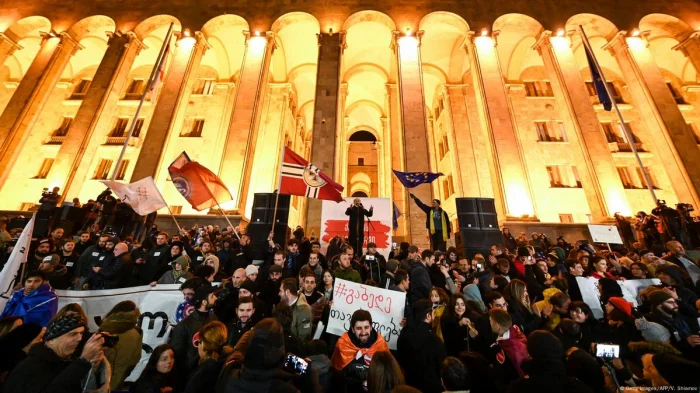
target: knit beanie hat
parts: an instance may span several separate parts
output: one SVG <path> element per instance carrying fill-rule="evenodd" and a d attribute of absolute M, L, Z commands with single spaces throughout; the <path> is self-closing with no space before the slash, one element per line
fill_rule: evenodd
<path fill-rule="evenodd" d="M 181 266 L 182 270 L 183 271 L 187 271 L 188 267 L 189 267 L 190 259 L 187 255 L 181 255 L 172 262 L 173 270 L 176 264 Z"/>
<path fill-rule="evenodd" d="M 254 295 L 257 291 L 256 286 L 254 282 L 250 280 L 244 280 L 240 285 L 240 289 L 245 289 Z"/>
<path fill-rule="evenodd" d="M 543 330 L 536 330 L 529 334 L 527 341 L 527 351 L 531 358 L 536 359 L 550 359 L 562 361 L 565 357 L 563 346 L 557 337 L 549 331 Z"/>
<path fill-rule="evenodd" d="M 620 311 L 629 316 L 632 316 L 632 308 L 629 302 L 628 303 L 625 299 L 618 297 L 609 297 L 608 302 Z"/>
<path fill-rule="evenodd" d="M 670 334 L 667 329 L 663 326 L 657 323 L 648 321 L 644 318 L 639 318 L 635 320 L 635 325 L 638 331 L 639 330 L 646 341 L 663 342 L 668 342 L 670 339 Z"/>
<path fill-rule="evenodd" d="M 250 264 L 252 265 L 248 265 L 245 269 L 246 276 L 249 275 L 253 274 L 257 274 L 259 269 L 258 268 L 257 266 Z"/>
<path fill-rule="evenodd" d="M 647 295 L 647 299 L 650 304 L 652 309 L 655 309 L 659 305 L 673 297 L 665 291 L 661 290 L 654 290 Z"/>
<path fill-rule="evenodd" d="M 672 386 L 689 386 L 698 387 L 698 379 L 697 377 L 700 372 L 700 364 L 686 359 L 680 356 L 667 353 L 656 354 L 652 358 L 652 363 L 662 377 Z"/>
<path fill-rule="evenodd" d="M 57 338 L 71 331 L 80 327 L 87 327 L 87 321 L 79 313 L 73 312 L 66 312 L 66 313 L 52 320 L 47 327 L 45 334 L 43 338 L 44 342 L 47 342 L 55 338 Z"/>
<path fill-rule="evenodd" d="M 48 263 L 55 266 L 56 265 L 60 262 L 60 258 L 58 255 L 54 254 L 49 254 L 51 255 L 48 255 L 42 259 L 41 263 Z"/>

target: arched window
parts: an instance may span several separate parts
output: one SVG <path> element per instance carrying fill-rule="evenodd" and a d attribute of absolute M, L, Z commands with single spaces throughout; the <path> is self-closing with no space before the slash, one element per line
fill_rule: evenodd
<path fill-rule="evenodd" d="M 354 133 L 350 136 L 349 141 L 354 142 L 376 142 L 376 138 L 375 137 L 371 132 L 362 130 L 363 131 L 358 131 Z"/>
<path fill-rule="evenodd" d="M 350 196 L 355 197 L 368 197 L 368 196 L 365 192 L 361 191 L 356 191 Z"/>

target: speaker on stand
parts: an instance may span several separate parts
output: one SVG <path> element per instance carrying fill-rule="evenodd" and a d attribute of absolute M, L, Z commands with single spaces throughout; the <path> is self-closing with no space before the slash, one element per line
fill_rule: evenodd
<path fill-rule="evenodd" d="M 456 204 L 459 227 L 459 233 L 455 235 L 457 248 L 461 253 L 469 258 L 473 257 L 477 253 L 487 256 L 492 245 L 502 243 L 502 234 L 498 226 L 498 217 L 495 208 L 495 201 L 491 198 L 456 198 Z"/>

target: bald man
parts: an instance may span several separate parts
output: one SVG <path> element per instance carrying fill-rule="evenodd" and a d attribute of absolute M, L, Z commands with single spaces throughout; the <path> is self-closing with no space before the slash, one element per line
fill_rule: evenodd
<path fill-rule="evenodd" d="M 240 268 L 236 270 L 235 270 L 233 275 L 232 278 L 232 286 L 237 289 L 240 288 L 241 284 L 246 280 L 246 273 L 245 269 L 241 268 Z"/>
<path fill-rule="evenodd" d="M 104 289 L 111 289 L 128 287 L 136 285 L 132 280 L 132 275 L 133 263 L 131 263 L 131 256 L 128 249 L 128 245 L 123 242 L 119 242 L 114 246 L 113 253 L 113 257 L 109 256 L 102 267 L 93 268 L 94 273 L 101 279 L 94 281 L 95 286 L 99 286 L 100 281 Z"/>

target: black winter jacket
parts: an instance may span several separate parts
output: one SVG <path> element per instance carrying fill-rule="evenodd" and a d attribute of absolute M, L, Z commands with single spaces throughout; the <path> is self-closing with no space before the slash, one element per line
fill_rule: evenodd
<path fill-rule="evenodd" d="M 81 358 L 74 360 L 65 360 L 60 357 L 43 343 L 37 343 L 30 348 L 28 355 L 23 361 L 19 363 L 9 375 L 4 386 L 3 393 L 73 393 L 82 391 L 81 380 L 86 377 L 91 367 L 90 363 L 86 360 Z"/>
<path fill-rule="evenodd" d="M 424 393 L 439 393 L 443 392 L 440 374 L 441 364 L 447 356 L 444 345 L 432 332 L 429 324 L 422 322 L 407 325 L 401 332 L 397 344 L 398 348 L 397 359 L 404 371 L 407 384 L 412 386 Z"/>

